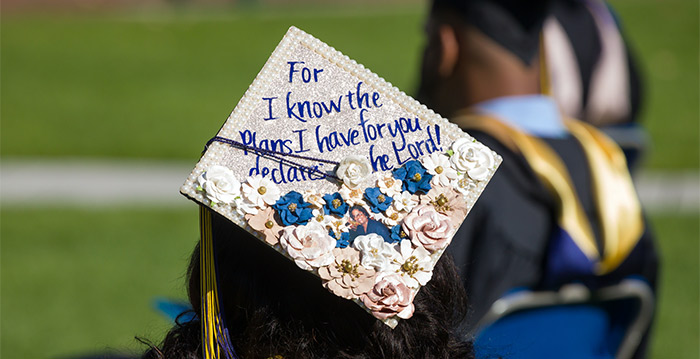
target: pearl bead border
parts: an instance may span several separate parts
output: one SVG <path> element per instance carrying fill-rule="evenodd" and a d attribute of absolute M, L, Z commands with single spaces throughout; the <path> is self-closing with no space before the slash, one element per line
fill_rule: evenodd
<path fill-rule="evenodd" d="M 351 58 L 302 30 L 291 26 L 226 120 L 217 135 L 229 138 L 233 137 L 237 130 L 250 115 L 250 109 L 255 106 L 254 102 L 271 84 L 271 76 L 283 68 L 294 47 L 301 44 L 375 89 L 404 110 L 417 116 L 430 125 L 438 125 L 449 139 L 466 138 L 474 142 L 478 142 L 455 124 L 450 122 Z M 180 192 L 190 199 L 214 210 L 263 241 L 264 236 L 251 228 L 243 216 L 236 211 L 229 205 L 212 204 L 203 193 L 197 190 L 197 178 L 211 166 L 221 164 L 228 147 L 220 142 L 212 142 L 181 187 Z M 468 193 L 465 198 L 469 212 L 502 161 L 502 157 L 489 149 L 494 157 L 495 164 L 484 181 L 472 181 L 475 185 L 475 190 Z M 445 249 L 431 254 L 433 265 L 438 261 Z M 390 318 L 383 321 L 393 329 L 398 323 L 397 318 Z M 278 246 L 272 246 L 279 252 L 289 258 L 288 254 Z M 353 300 L 366 310 L 368 310 L 359 299 Z"/>

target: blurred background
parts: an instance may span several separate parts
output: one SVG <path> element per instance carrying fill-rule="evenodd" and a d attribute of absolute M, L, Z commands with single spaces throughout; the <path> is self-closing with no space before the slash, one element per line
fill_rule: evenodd
<path fill-rule="evenodd" d="M 189 255 L 198 239 L 197 206 L 178 194 L 178 188 L 196 162 L 205 143 L 219 128 L 289 27 L 295 25 L 346 54 L 409 94 L 416 87 L 426 5 L 423 1 L 309 2 L 238 0 L 3 0 L 1 9 L 0 114 L 1 193 L 0 242 L 0 358 L 70 358 L 93 353 L 137 353 L 146 349 L 134 336 L 158 342 L 171 323 L 152 307 L 155 297 L 184 299 L 184 274 Z M 700 149 L 698 0 L 615 0 L 610 3 L 618 11 L 625 32 L 642 66 L 646 87 L 642 121 L 652 142 L 636 180 L 656 232 L 663 262 L 659 304 L 651 350 L 653 358 L 699 358 L 700 341 L 698 178 Z"/>

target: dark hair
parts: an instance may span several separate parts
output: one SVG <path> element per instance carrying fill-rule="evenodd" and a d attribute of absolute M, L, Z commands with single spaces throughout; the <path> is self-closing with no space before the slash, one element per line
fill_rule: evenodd
<path fill-rule="evenodd" d="M 369 220 L 370 216 L 367 210 L 362 206 L 358 205 L 354 205 L 354 206 L 350 208 L 349 212 L 352 217 L 352 211 L 354 210 L 358 210 L 362 212 Z"/>
<path fill-rule="evenodd" d="M 322 287 L 319 278 L 298 268 L 293 262 L 222 217 L 214 214 L 213 225 L 220 295 L 225 313 L 225 319 L 234 348 L 241 359 L 266 358 L 282 355 L 285 359 L 298 358 L 345 358 L 349 359 L 388 358 L 473 358 L 471 343 L 461 341 L 454 330 L 466 313 L 465 294 L 451 258 L 444 254 L 434 269 L 432 280 L 420 290 L 414 301 L 415 312 L 412 318 L 400 321 L 394 330 L 367 313 L 357 304 L 334 295 Z M 196 319 L 189 322 L 177 324 L 168 334 L 159 348 L 152 347 L 143 358 L 202 358 L 200 324 Z M 200 314 L 199 244 L 191 256 L 188 274 L 188 295 L 195 312 Z"/>

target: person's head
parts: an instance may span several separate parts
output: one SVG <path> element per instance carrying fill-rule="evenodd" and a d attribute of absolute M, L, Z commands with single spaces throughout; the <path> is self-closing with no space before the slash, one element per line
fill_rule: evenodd
<path fill-rule="evenodd" d="M 549 11 L 549 0 L 526 1 L 512 0 L 433 0 L 430 13 L 425 25 L 426 41 L 423 55 L 418 93 L 418 99 L 444 116 L 451 116 L 454 112 L 474 104 L 498 97 L 538 93 L 540 89 L 538 52 L 540 32 L 543 22 Z"/>
<path fill-rule="evenodd" d="M 361 225 L 365 225 L 368 222 L 369 218 L 369 214 L 367 210 L 363 207 L 361 206 L 353 206 L 350 210 L 350 214 L 353 220 Z"/>
<path fill-rule="evenodd" d="M 435 267 L 432 280 L 419 291 L 414 301 L 415 312 L 412 318 L 400 321 L 397 327 L 393 330 L 366 312 L 356 304 L 333 294 L 323 287 L 319 278 L 299 268 L 290 260 L 219 215 L 213 214 L 213 231 L 220 297 L 231 342 L 239 357 L 245 359 L 274 357 L 279 354 L 286 359 L 299 358 L 472 358 L 470 344 L 459 340 L 453 331 L 465 315 L 465 294 L 450 257 L 444 255 Z M 166 358 L 196 358 L 201 356 L 201 333 L 193 328 L 199 328 L 199 321 L 178 325 L 167 337 L 163 348 L 151 351 L 149 358 L 158 357 L 158 351 Z M 199 245 L 191 257 L 188 275 L 188 295 L 195 312 L 201 315 L 200 290 Z"/>

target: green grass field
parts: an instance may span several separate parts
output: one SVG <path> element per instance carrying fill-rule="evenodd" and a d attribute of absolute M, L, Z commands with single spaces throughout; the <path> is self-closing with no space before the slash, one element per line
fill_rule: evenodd
<path fill-rule="evenodd" d="M 2 105 L 0 111 L 2 118 L 2 156 L 45 156 L 158 158 L 193 159 L 228 115 L 289 26 L 294 25 L 320 38 L 366 66 L 408 93 L 414 90 L 422 39 L 423 7 L 413 6 L 377 9 L 374 13 L 364 14 L 356 7 L 309 9 L 171 11 L 86 16 L 3 15 L 1 39 L 2 43 Z M 662 169 L 698 168 L 698 3 L 692 0 L 619 0 L 615 2 L 645 70 L 648 100 L 643 120 L 652 136 L 651 167 Z"/>
<path fill-rule="evenodd" d="M 295 25 L 342 51 L 410 94 L 414 89 L 422 39 L 423 7 L 412 5 L 365 14 L 355 7 L 314 9 L 263 9 L 181 10 L 55 16 L 44 14 L 3 15 L 0 24 L 0 157 L 12 157 L 173 159 L 193 161 L 216 128 L 221 125 L 289 26 Z M 158 341 L 169 324 L 150 307 L 155 296 L 184 297 L 184 268 L 197 237 L 197 211 L 194 205 L 189 209 L 21 209 L 4 206 L 0 212 L 0 280 L 2 284 L 0 358 L 52 358 L 113 349 L 142 350 L 134 335 Z M 659 170 L 699 169 L 698 4 L 696 0 L 613 0 L 644 66 L 648 91 L 643 122 L 650 131 L 653 147 L 646 167 Z M 698 324 L 698 254 L 699 222 L 697 215 L 652 217 L 664 262 L 652 358 L 699 358 L 700 332 Z"/>
<path fill-rule="evenodd" d="M 189 255 L 197 240 L 197 209 L 193 204 L 191 209 L 45 210 L 3 209 L 2 214 L 2 252 L 1 353 L 2 358 L 59 358 L 67 355 L 100 351 L 107 348 L 137 350 L 145 348 L 133 338 L 137 335 L 156 341 L 160 340 L 169 323 L 151 308 L 151 301 L 158 296 L 184 298 L 184 271 Z M 699 228 L 696 216 L 666 217 L 652 217 L 659 240 L 660 250 L 664 258 L 658 313 L 652 350 L 654 358 L 694 359 L 698 357 L 698 294 L 699 270 L 697 261 Z"/>

